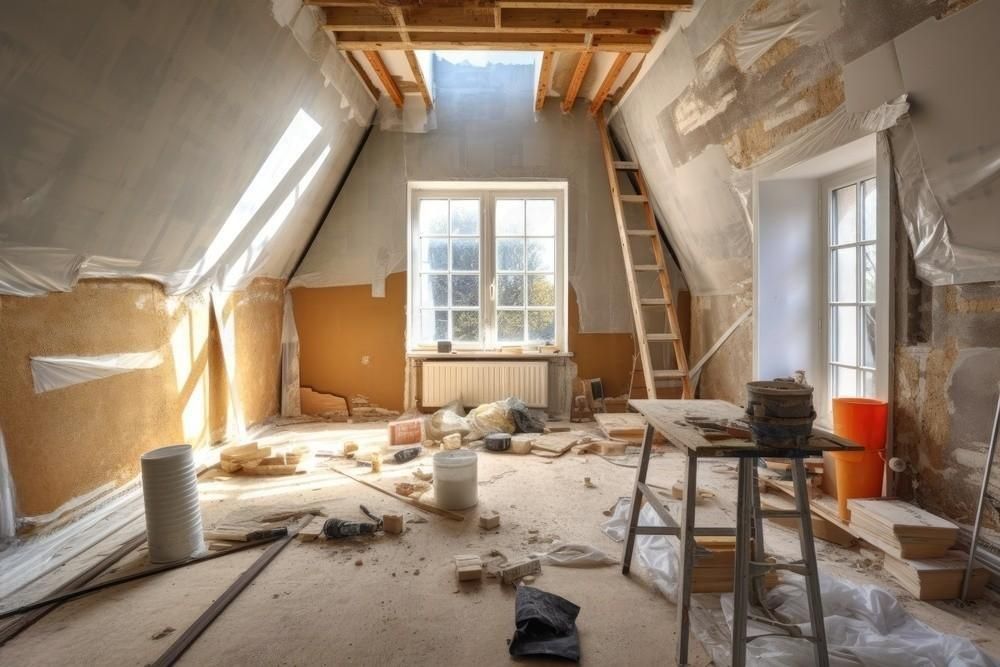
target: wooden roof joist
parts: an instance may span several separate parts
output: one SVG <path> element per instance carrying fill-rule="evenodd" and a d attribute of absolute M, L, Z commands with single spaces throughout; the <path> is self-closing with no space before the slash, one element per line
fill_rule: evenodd
<path fill-rule="evenodd" d="M 444 33 L 481 32 L 510 33 L 628 35 L 655 35 L 664 27 L 664 13 L 654 11 L 608 11 L 589 18 L 586 10 L 546 10 L 516 9 L 500 10 L 499 26 L 493 9 L 419 8 L 397 10 L 405 23 L 405 31 Z M 364 32 L 401 31 L 400 23 L 387 11 L 371 7 L 358 8 L 331 7 L 326 9 L 326 28 L 338 32 Z"/>
<path fill-rule="evenodd" d="M 345 50 L 378 51 L 389 50 L 456 50 L 467 49 L 490 50 L 565 51 L 606 51 L 623 53 L 648 52 L 652 47 L 650 39 L 642 36 L 624 35 L 611 36 L 595 35 L 588 46 L 586 35 L 547 34 L 513 34 L 484 32 L 454 33 L 426 33 L 408 27 L 408 41 L 399 32 L 334 32 L 338 48 Z"/>

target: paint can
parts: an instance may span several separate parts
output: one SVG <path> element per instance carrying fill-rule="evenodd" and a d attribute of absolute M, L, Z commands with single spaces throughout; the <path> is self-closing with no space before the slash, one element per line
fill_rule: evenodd
<path fill-rule="evenodd" d="M 143 454 L 141 458 L 141 472 L 146 520 L 149 559 L 154 563 L 169 563 L 184 560 L 205 551 L 197 476 L 191 445 L 182 444 L 162 447 Z"/>
<path fill-rule="evenodd" d="M 509 450 L 511 446 L 511 436 L 506 433 L 493 433 L 485 436 L 484 440 L 486 449 L 497 452 Z"/>
<path fill-rule="evenodd" d="M 451 450 L 435 454 L 433 458 L 433 483 L 436 505 L 444 509 L 453 510 L 462 510 L 476 505 L 478 501 L 478 457 L 475 451 L 468 450 Z"/>
<path fill-rule="evenodd" d="M 777 380 L 751 382 L 746 384 L 747 397 L 746 418 L 750 425 L 753 440 L 760 445 L 794 447 L 803 446 L 812 431 L 812 425 L 816 415 L 812 403 L 813 388 L 807 385 L 786 381 Z"/>

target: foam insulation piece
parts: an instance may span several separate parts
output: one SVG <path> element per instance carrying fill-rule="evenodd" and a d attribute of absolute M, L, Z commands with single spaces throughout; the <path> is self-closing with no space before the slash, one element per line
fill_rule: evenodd
<path fill-rule="evenodd" d="M 300 392 L 300 344 L 294 314 L 292 293 L 286 290 L 283 308 L 282 332 L 281 341 L 281 381 L 282 385 L 281 404 L 281 414 L 285 417 L 296 417 L 301 415 Z"/>
<path fill-rule="evenodd" d="M 11 539 L 15 536 L 17 525 L 16 520 L 15 491 L 14 482 L 7 457 L 3 433 L 0 429 L 0 543 Z"/>
<path fill-rule="evenodd" d="M 753 14 L 752 21 L 741 22 L 736 28 L 733 43 L 736 59 L 740 69 L 746 71 L 762 56 L 783 40 L 790 40 L 799 45 L 810 45 L 820 42 L 840 27 L 840 0 L 773 0 L 760 11 Z"/>
<path fill-rule="evenodd" d="M 61 388 L 125 373 L 135 370 L 155 368 L 163 363 L 162 354 L 157 350 L 147 352 L 111 354 L 84 357 L 80 356 L 65 356 L 31 357 L 30 361 L 35 393 L 41 393 Z"/>

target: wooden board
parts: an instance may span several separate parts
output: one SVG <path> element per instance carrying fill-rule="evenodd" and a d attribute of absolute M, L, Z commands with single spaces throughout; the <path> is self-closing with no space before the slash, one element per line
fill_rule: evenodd
<path fill-rule="evenodd" d="M 705 418 L 719 421 L 739 419 L 745 415 L 743 409 L 726 401 L 710 400 L 633 399 L 629 403 L 673 445 L 688 450 L 689 455 L 700 457 L 730 457 L 759 456 L 779 458 L 819 456 L 825 451 L 862 451 L 863 447 L 822 430 L 814 428 L 813 434 L 802 448 L 779 448 L 764 446 L 742 439 L 708 440 L 701 435 L 696 427 L 687 422 L 688 418 Z"/>
<path fill-rule="evenodd" d="M 552 433 L 538 436 L 532 442 L 532 453 L 538 453 L 542 455 L 548 454 L 558 456 L 564 453 L 574 446 L 588 442 L 593 439 L 593 435 L 589 433 L 580 431 L 571 431 L 567 432 Z"/>
<path fill-rule="evenodd" d="M 858 531 L 847 522 L 840 519 L 837 500 L 818 491 L 815 496 L 810 499 L 810 510 L 812 515 L 820 517 L 856 538 L 860 538 Z M 794 500 L 794 491 L 792 482 L 778 480 L 761 476 L 760 481 L 768 489 L 775 490 Z"/>
<path fill-rule="evenodd" d="M 823 517 L 812 513 L 812 525 L 814 537 L 845 547 L 850 547 L 857 543 L 857 538 L 851 533 Z M 761 501 L 763 509 L 788 510 L 794 509 L 794 503 L 783 495 L 772 494 L 768 496 L 763 496 Z M 795 518 L 769 518 L 766 520 L 792 530 L 800 532 L 800 521 Z"/>
<path fill-rule="evenodd" d="M 884 569 L 897 579 L 900 585 L 919 600 L 940 600 L 960 598 L 962 585 L 968 560 L 968 554 L 960 551 L 949 551 L 944 557 L 932 559 L 899 559 L 887 554 L 884 561 Z M 990 577 L 988 570 L 977 562 L 974 567 L 969 589 L 969 599 L 981 598 Z"/>
<path fill-rule="evenodd" d="M 902 500 L 894 499 L 850 499 L 847 506 L 853 512 L 863 513 L 869 520 L 882 525 L 896 535 L 927 537 L 934 537 L 947 533 L 957 536 L 958 526 L 952 522 Z"/>
<path fill-rule="evenodd" d="M 634 413 L 596 413 L 594 418 L 598 425 L 608 438 L 626 441 L 635 444 L 641 444 L 644 436 L 646 421 L 641 415 Z M 662 435 L 657 433 L 654 438 L 654 443 L 665 443 L 666 441 Z"/>

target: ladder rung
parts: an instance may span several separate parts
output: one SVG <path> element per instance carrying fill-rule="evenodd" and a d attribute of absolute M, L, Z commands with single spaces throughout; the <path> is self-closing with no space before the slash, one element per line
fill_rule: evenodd
<path fill-rule="evenodd" d="M 656 264 L 643 264 L 641 265 L 634 265 L 634 271 L 660 271 L 661 267 Z"/>
<path fill-rule="evenodd" d="M 625 231 L 629 236 L 650 237 L 658 236 L 656 230 L 642 229 L 630 229 Z"/>
<path fill-rule="evenodd" d="M 679 370 L 654 370 L 653 373 L 654 378 L 683 378 L 687 376 L 686 372 Z"/>
<path fill-rule="evenodd" d="M 661 306 L 668 305 L 666 299 L 662 298 L 642 298 L 639 300 L 641 306 L 654 306 L 661 305 Z"/>
<path fill-rule="evenodd" d="M 646 195 L 636 194 L 625 194 L 620 196 L 620 201 L 628 203 L 645 203 L 648 201 Z"/>
<path fill-rule="evenodd" d="M 801 518 L 801 514 L 796 510 L 761 510 L 759 515 L 763 518 Z"/>
<path fill-rule="evenodd" d="M 671 342 L 679 340 L 679 338 L 676 334 L 668 333 L 651 333 L 646 335 L 647 341 L 652 342 Z"/>
<path fill-rule="evenodd" d="M 613 161 L 612 164 L 615 170 L 637 171 L 639 167 L 638 163 L 633 161 Z"/>

